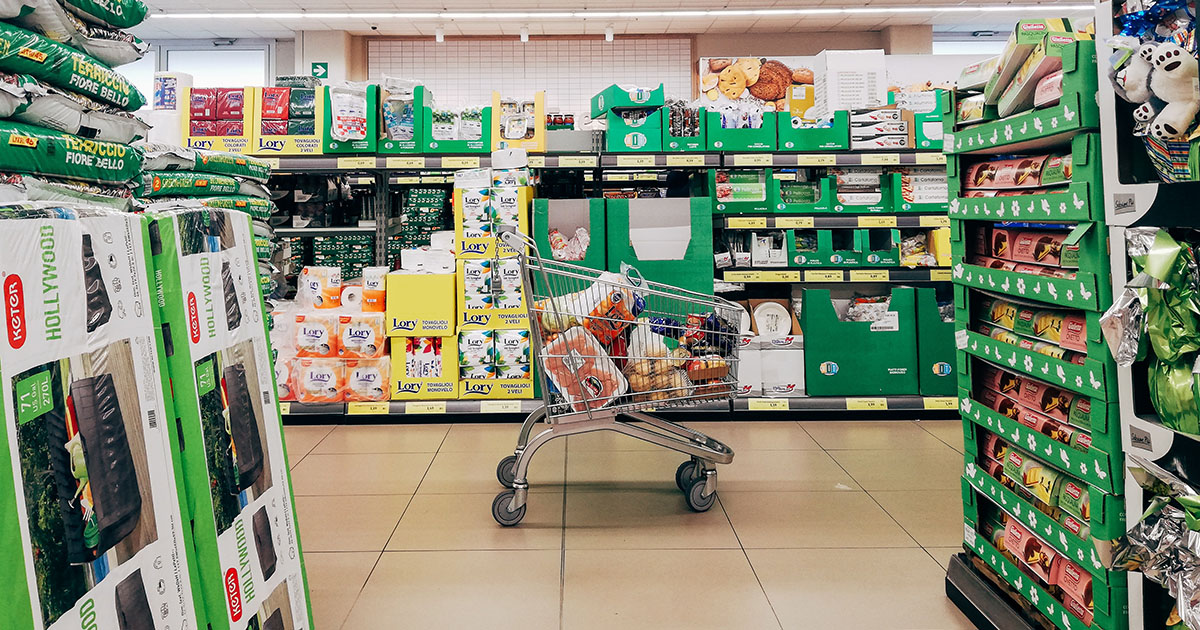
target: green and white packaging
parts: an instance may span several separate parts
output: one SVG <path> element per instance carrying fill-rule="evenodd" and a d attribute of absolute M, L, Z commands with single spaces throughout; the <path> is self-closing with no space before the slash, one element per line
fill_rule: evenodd
<path fill-rule="evenodd" d="M 175 630 L 205 626 L 195 607 L 190 528 L 181 512 L 183 492 L 171 446 L 177 442 L 154 290 L 149 273 L 149 242 L 145 219 L 137 215 L 29 204 L 0 209 L 0 290 L 4 294 L 5 333 L 0 341 L 0 416 L 4 424 L 0 464 L 0 627 L 60 630 L 84 628 Z"/>
<path fill-rule="evenodd" d="M 159 307 L 163 315 L 176 412 L 182 427 L 182 458 L 204 606 L 210 627 L 216 630 L 275 627 L 290 630 L 310 630 L 312 624 L 278 406 L 249 215 L 241 212 L 207 207 L 184 207 L 164 211 L 160 205 L 150 216 Z"/>
<path fill-rule="evenodd" d="M 28 74 L 57 87 L 78 93 L 128 111 L 136 111 L 146 104 L 145 98 L 136 87 L 123 76 L 98 60 L 64 45 L 38 34 L 5 22 L 0 22 L 0 70 L 21 74 Z"/>
<path fill-rule="evenodd" d="M 26 173 L 65 178 L 104 184 L 125 184 L 137 178 L 142 169 L 142 157 L 140 151 L 128 145 L 88 139 L 62 132 L 6 120 L 0 120 L 0 171 Z"/>

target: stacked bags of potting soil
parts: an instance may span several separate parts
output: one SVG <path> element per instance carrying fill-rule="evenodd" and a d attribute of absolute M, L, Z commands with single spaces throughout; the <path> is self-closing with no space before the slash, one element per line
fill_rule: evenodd
<path fill-rule="evenodd" d="M 275 208 L 265 184 L 272 173 L 267 161 L 240 154 L 185 148 L 173 145 L 142 143 L 137 147 L 143 154 L 143 169 L 135 190 L 139 207 L 155 210 L 172 207 L 195 207 L 202 206 L 244 211 L 253 218 L 254 243 L 259 263 L 259 276 L 264 298 L 269 297 L 277 285 L 278 272 L 270 262 L 275 251 L 274 233 L 267 221 Z"/>
<path fill-rule="evenodd" d="M 41 200 L 58 202 L 79 201 L 122 210 L 131 209 L 132 195 L 131 185 L 141 170 L 141 154 L 128 145 L 146 135 L 149 127 L 131 113 L 146 104 L 141 92 L 111 67 L 140 59 L 148 46 L 120 29 L 135 26 L 145 18 L 147 8 L 138 0 L 0 0 L 0 201 Z"/>

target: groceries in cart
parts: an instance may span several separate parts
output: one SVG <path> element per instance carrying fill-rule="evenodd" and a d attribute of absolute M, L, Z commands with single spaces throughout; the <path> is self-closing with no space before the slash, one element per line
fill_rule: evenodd
<path fill-rule="evenodd" d="M 707 312 L 692 312 L 699 304 L 680 299 L 688 294 L 669 287 L 650 286 L 634 268 L 624 264 L 621 272 L 599 272 L 595 278 L 577 272 L 549 269 L 544 279 L 533 273 L 535 298 L 531 310 L 543 341 L 540 355 L 547 375 L 549 389 L 565 402 L 563 413 L 579 413 L 619 404 L 669 406 L 731 397 L 737 388 L 733 367 L 736 363 L 737 311 L 718 312 L 710 301 Z"/>

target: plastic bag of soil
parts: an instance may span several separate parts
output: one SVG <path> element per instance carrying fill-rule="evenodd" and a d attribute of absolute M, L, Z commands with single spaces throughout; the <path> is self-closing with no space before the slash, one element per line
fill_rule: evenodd
<path fill-rule="evenodd" d="M 32 5 L 32 9 L 12 18 L 18 25 L 54 41 L 68 45 L 93 57 L 110 66 L 123 65 L 140 59 L 150 46 L 129 33 L 105 26 L 87 23 L 69 11 L 57 0 L 17 0 L 23 5 Z M 0 13 L 10 13 L 12 8 L 0 9 Z M 1 6 L 12 0 L 0 0 Z"/>
<path fill-rule="evenodd" d="M 64 0 L 63 4 L 70 11 L 87 22 L 103 25 L 117 29 L 124 29 L 131 28 L 140 24 L 146 19 L 147 7 L 141 0 Z"/>
<path fill-rule="evenodd" d="M 138 197 L 146 198 L 178 196 L 189 197 L 236 194 L 240 188 L 239 181 L 229 176 L 181 171 L 147 171 L 142 173 L 141 180 L 135 192 Z"/>
<path fill-rule="evenodd" d="M 108 184 L 125 184 L 136 178 L 141 171 L 141 153 L 132 147 L 122 144 L 82 138 L 69 134 L 0 119 L 0 172 L 26 173 Z"/>
<path fill-rule="evenodd" d="M 0 70 L 20 74 L 28 74 L 46 83 L 62 89 L 76 92 L 126 111 L 134 111 L 146 104 L 145 98 L 135 86 L 124 77 L 101 62 L 85 54 L 38 34 L 5 22 L 0 22 Z"/>
<path fill-rule="evenodd" d="M 132 190 L 126 186 L 109 186 L 16 173 L 0 173 L 0 203 L 8 203 L 26 201 L 41 201 L 57 203 L 66 203 L 73 202 L 102 207 L 126 213 L 134 208 Z"/>
<path fill-rule="evenodd" d="M 246 212 L 256 219 L 267 220 L 276 209 L 275 204 L 268 199 L 258 197 L 241 195 L 216 197 L 199 200 L 203 206 L 240 210 Z"/>
<path fill-rule="evenodd" d="M 31 76 L 0 73 L 0 117 L 9 117 L 27 124 L 66 132 L 81 137 L 127 144 L 146 136 L 150 127 L 133 114 L 99 102 L 79 94 L 56 88 L 39 82 Z M 23 101 L 9 112 L 9 101 Z"/>
<path fill-rule="evenodd" d="M 266 161 L 240 154 L 194 149 L 159 143 L 143 143 L 138 145 L 144 153 L 144 165 L 145 170 L 168 171 L 190 171 L 233 176 L 265 183 L 270 177 L 271 167 Z"/>

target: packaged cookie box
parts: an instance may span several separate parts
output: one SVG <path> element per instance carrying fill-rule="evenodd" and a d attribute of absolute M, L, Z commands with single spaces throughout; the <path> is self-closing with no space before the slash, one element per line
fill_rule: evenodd
<path fill-rule="evenodd" d="M 1000 463 L 1003 459 L 1002 455 L 1007 445 L 999 436 L 991 432 L 983 432 L 980 442 L 980 451 L 986 459 Z"/>
<path fill-rule="evenodd" d="M 1051 309 L 1041 309 L 1031 308 L 1024 305 L 1011 305 L 1016 307 L 1016 317 L 1009 327 L 1015 333 L 1029 337 L 1033 337 L 1053 343 L 1065 349 L 1086 352 L 1087 346 L 1086 320 L 1082 312 Z"/>
<path fill-rule="evenodd" d="M 956 83 L 956 89 L 962 91 L 982 90 L 986 85 L 990 77 L 995 73 L 999 60 L 999 56 L 995 56 L 969 65 L 963 68 Z"/>
<path fill-rule="evenodd" d="M 1052 419 L 1027 408 L 1021 407 L 1017 419 L 1021 423 L 1052 439 L 1082 452 L 1086 452 L 1090 448 L 1091 440 L 1088 434 L 1072 426 Z"/>
<path fill-rule="evenodd" d="M 1079 262 L 1079 243 L 1069 241 L 1070 233 L 1062 232 L 1048 232 L 1028 230 L 1020 230 L 1011 241 L 1011 249 L 1006 252 L 1006 257 L 1014 261 L 1059 267 L 1078 268 Z"/>
<path fill-rule="evenodd" d="M 1012 397 L 1018 397 L 1022 384 L 1022 378 L 1016 375 L 986 363 L 979 363 L 975 372 L 977 376 L 977 384 L 982 387 Z"/>
<path fill-rule="evenodd" d="M 1045 36 L 1028 56 L 1001 95 L 997 105 L 999 116 L 1005 117 L 1034 108 L 1034 94 L 1038 84 L 1045 76 L 1062 69 L 1062 56 L 1066 47 L 1077 41 L 1077 34 L 1050 33 Z"/>
<path fill-rule="evenodd" d="M 253 116 L 257 101 L 254 88 L 184 88 L 184 99 L 190 106 L 182 118 L 184 145 L 188 148 L 204 149 L 234 153 L 250 153 L 254 147 L 254 137 Z"/>
<path fill-rule="evenodd" d="M 999 116 L 994 105 L 987 105 L 985 95 L 977 94 L 959 99 L 956 104 L 955 113 L 955 119 L 956 127 L 962 127 L 998 119 Z"/>
<path fill-rule="evenodd" d="M 1074 32 L 1069 21 L 1062 18 L 1035 20 L 1022 20 L 1017 23 L 996 63 L 996 71 L 992 73 L 984 87 L 984 93 L 989 104 L 996 104 L 1024 62 L 1047 35 L 1052 34 L 1063 36 L 1074 37 Z"/>
<path fill-rule="evenodd" d="M 1011 449 L 1004 464 L 1004 473 L 1020 490 L 1048 506 L 1054 507 L 1058 498 L 1060 487 L 1065 478 L 1062 474 L 1032 456 Z"/>
<path fill-rule="evenodd" d="M 991 189 L 1002 191 L 1009 191 L 1013 189 L 1033 189 L 1049 186 L 1070 184 L 1072 174 L 1072 159 L 1070 155 L 1037 155 L 978 162 L 967 167 L 962 176 L 963 187 L 968 190 Z"/>
<path fill-rule="evenodd" d="M 988 389 L 980 389 L 977 394 L 979 403 L 980 402 L 993 411 L 1007 418 L 1014 419 L 1018 418 L 1022 409 L 1018 403 L 1013 399 Z"/>
<path fill-rule="evenodd" d="M 1022 380 L 1018 397 L 1022 404 L 1061 422 L 1066 422 L 1085 429 L 1090 427 L 1091 400 L 1087 397 L 1032 379 L 1027 378 Z"/>
<path fill-rule="evenodd" d="M 237 211 L 212 208 L 184 207 L 148 213 L 157 286 L 157 301 L 170 347 L 167 353 L 176 414 L 182 429 L 182 467 L 188 492 L 199 579 L 209 625 L 219 630 L 277 626 L 279 617 L 297 630 L 313 628 L 279 410 L 271 348 L 268 341 L 249 216 Z"/>

